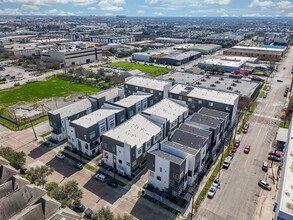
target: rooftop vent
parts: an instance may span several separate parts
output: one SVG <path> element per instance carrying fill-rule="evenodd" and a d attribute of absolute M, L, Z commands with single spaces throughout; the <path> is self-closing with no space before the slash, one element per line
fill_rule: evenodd
<path fill-rule="evenodd" d="M 231 86 L 237 86 L 237 84 L 236 83 L 232 83 Z"/>
<path fill-rule="evenodd" d="M 220 78 L 219 79 L 219 80 L 224 81 L 224 78 L 222 77 Z"/>
<path fill-rule="evenodd" d="M 233 90 L 233 88 L 231 87 L 227 87 L 228 90 Z"/>
<path fill-rule="evenodd" d="M 207 80 L 203 78 L 203 79 L 200 80 L 204 82 Z"/>
<path fill-rule="evenodd" d="M 216 80 L 218 81 L 215 81 L 216 84 L 220 84 L 220 81 Z"/>
<path fill-rule="evenodd" d="M 235 92 L 240 93 L 240 91 L 239 90 L 235 90 Z"/>
<path fill-rule="evenodd" d="M 209 85 L 212 87 L 216 87 L 216 85 L 214 84 Z"/>
<path fill-rule="evenodd" d="M 205 77 L 208 79 L 210 79 L 210 76 L 208 75 Z"/>
<path fill-rule="evenodd" d="M 196 82 L 196 85 L 201 85 L 201 82 Z"/>

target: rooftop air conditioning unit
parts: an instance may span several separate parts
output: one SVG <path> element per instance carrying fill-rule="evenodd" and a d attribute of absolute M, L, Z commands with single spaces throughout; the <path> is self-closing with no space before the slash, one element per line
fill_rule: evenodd
<path fill-rule="evenodd" d="M 209 85 L 212 87 L 216 87 L 216 85 L 214 84 Z"/>

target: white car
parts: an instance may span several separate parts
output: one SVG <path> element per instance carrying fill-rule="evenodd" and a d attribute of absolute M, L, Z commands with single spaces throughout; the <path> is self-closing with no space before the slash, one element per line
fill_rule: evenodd
<path fill-rule="evenodd" d="M 216 192 L 216 187 L 212 186 L 209 190 L 207 195 L 209 198 L 213 198 Z"/>
<path fill-rule="evenodd" d="M 64 159 L 65 157 L 66 156 L 61 153 L 59 153 L 55 156 L 60 159 Z"/>
<path fill-rule="evenodd" d="M 217 178 L 213 181 L 212 186 L 217 188 L 218 187 L 220 186 L 220 180 L 221 179 Z"/>

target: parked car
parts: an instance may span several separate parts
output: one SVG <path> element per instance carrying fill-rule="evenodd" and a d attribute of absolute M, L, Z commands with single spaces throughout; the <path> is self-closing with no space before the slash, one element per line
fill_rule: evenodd
<path fill-rule="evenodd" d="M 218 187 L 220 186 L 220 179 L 219 178 L 215 178 L 212 184 L 212 186 L 217 188 Z"/>
<path fill-rule="evenodd" d="M 240 140 L 236 140 L 234 146 L 235 147 L 237 147 L 237 149 L 240 145 Z"/>
<path fill-rule="evenodd" d="M 60 159 L 64 159 L 65 157 L 65 155 L 61 153 L 59 153 L 55 156 Z"/>
<path fill-rule="evenodd" d="M 80 170 L 84 169 L 83 168 L 83 165 L 79 162 L 77 162 L 73 164 L 74 167 Z"/>
<path fill-rule="evenodd" d="M 29 170 L 27 167 L 23 166 L 20 168 L 20 173 L 22 174 L 26 174 Z"/>
<path fill-rule="evenodd" d="M 223 164 L 223 168 L 224 168 L 228 169 L 230 165 L 231 161 L 231 158 L 227 157 L 224 162 Z"/>
<path fill-rule="evenodd" d="M 269 160 L 277 162 L 281 162 L 281 159 L 275 156 L 271 155 L 268 156 L 268 160 Z"/>
<path fill-rule="evenodd" d="M 79 203 L 80 204 L 76 204 L 74 208 L 74 210 L 75 210 L 79 212 L 84 212 L 86 208 L 83 204 Z"/>
<path fill-rule="evenodd" d="M 283 82 L 283 80 L 279 80 L 278 78 L 277 82 Z"/>
<path fill-rule="evenodd" d="M 87 208 L 84 213 L 85 215 L 86 216 L 91 219 L 95 213 L 94 212 L 92 209 L 88 208 Z"/>
<path fill-rule="evenodd" d="M 268 170 L 268 163 L 267 162 L 263 162 L 262 169 L 263 171 L 267 172 Z"/>
<path fill-rule="evenodd" d="M 231 151 L 232 153 L 236 153 L 237 149 L 237 147 L 233 147 Z"/>
<path fill-rule="evenodd" d="M 271 190 L 271 186 L 265 181 L 264 180 L 260 180 L 258 183 L 259 186 L 269 191 Z"/>
<path fill-rule="evenodd" d="M 251 146 L 250 145 L 246 145 L 244 149 L 244 153 L 248 154 L 250 152 Z"/>
<path fill-rule="evenodd" d="M 107 182 L 108 185 L 114 188 L 117 188 L 118 186 L 118 184 L 116 182 L 109 180 Z"/>
<path fill-rule="evenodd" d="M 216 187 L 214 187 L 212 186 L 209 190 L 207 196 L 209 198 L 213 198 L 216 192 Z"/>
<path fill-rule="evenodd" d="M 102 182 L 106 182 L 107 178 L 105 175 L 99 173 L 95 175 L 95 179 L 96 179 Z"/>
<path fill-rule="evenodd" d="M 267 89 L 265 90 L 269 91 L 271 88 L 271 86 L 267 86 Z"/>
<path fill-rule="evenodd" d="M 280 158 L 282 157 L 282 155 L 276 152 L 269 152 L 268 156 L 269 155 L 270 155 Z"/>
<path fill-rule="evenodd" d="M 246 123 L 243 129 L 243 133 L 247 133 L 248 132 L 249 124 L 250 123 Z"/>
<path fill-rule="evenodd" d="M 267 93 L 265 92 L 263 96 L 263 98 L 267 98 Z"/>
<path fill-rule="evenodd" d="M 231 161 L 233 159 L 234 155 L 234 153 L 230 152 L 228 156 L 230 159 Z"/>

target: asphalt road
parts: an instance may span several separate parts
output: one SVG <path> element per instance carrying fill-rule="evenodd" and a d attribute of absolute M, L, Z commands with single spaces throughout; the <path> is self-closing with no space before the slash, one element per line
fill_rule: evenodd
<path fill-rule="evenodd" d="M 273 200 L 269 200 L 269 202 L 260 204 L 261 198 L 266 197 L 271 199 L 274 195 L 274 189 L 270 192 L 263 191 L 257 184 L 260 179 L 266 179 L 272 186 L 272 179 L 267 178 L 267 175 L 261 170 L 262 162 L 267 160 L 268 151 L 271 151 L 279 126 L 279 121 L 278 119 L 281 115 L 282 110 L 288 101 L 283 95 L 286 87 L 290 85 L 291 81 L 291 68 L 293 57 L 293 51 L 292 49 L 280 64 L 279 68 L 279 72 L 274 74 L 273 78 L 268 80 L 271 84 L 271 88 L 266 99 L 259 100 L 259 104 L 254 113 L 249 119 L 250 127 L 248 133 L 237 136 L 241 140 L 241 144 L 233 159 L 230 167 L 226 170 L 222 170 L 220 178 L 221 180 L 221 185 L 213 199 L 205 199 L 194 219 L 206 220 L 204 219 L 223 220 L 241 220 L 264 219 L 271 219 L 272 213 Z M 251 145 L 251 150 L 249 154 L 244 154 L 243 152 L 245 145 Z M 283 80 L 283 82 L 277 82 L 277 79 Z"/>

